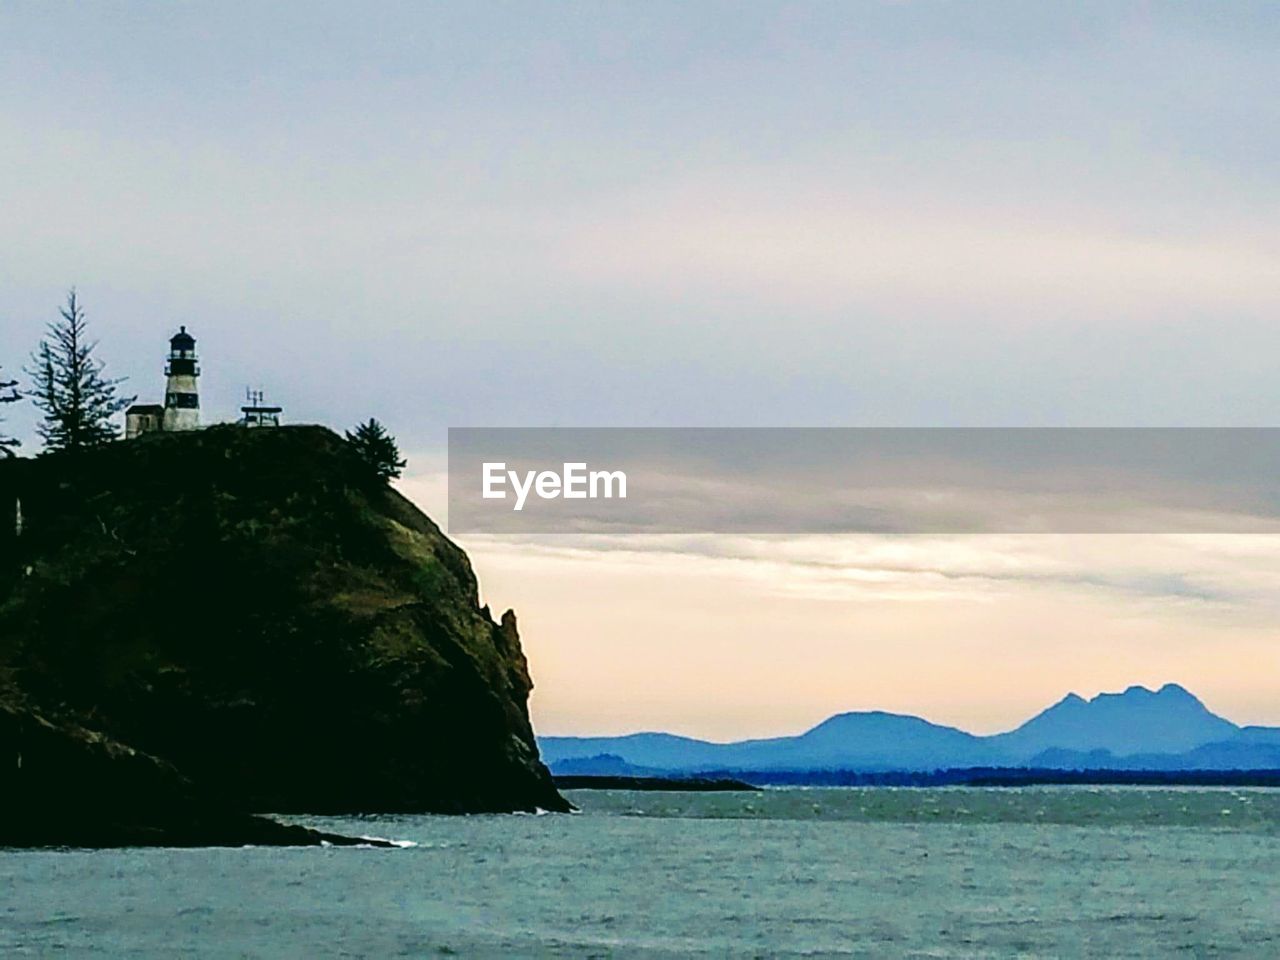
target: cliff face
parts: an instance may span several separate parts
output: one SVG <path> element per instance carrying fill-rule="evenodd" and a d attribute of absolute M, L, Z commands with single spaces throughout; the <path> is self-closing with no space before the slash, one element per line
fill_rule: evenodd
<path fill-rule="evenodd" d="M 511 612 L 496 623 L 478 603 L 476 582 L 465 554 L 407 500 L 373 479 L 341 438 L 318 426 L 251 431 L 217 426 L 197 433 L 146 436 L 77 458 L 63 455 L 0 463 L 0 698 L 39 711 L 53 723 L 77 724 L 172 764 L 202 792 L 246 810 L 329 812 L 416 811 L 457 812 L 566 809 L 538 755 L 525 704 L 532 685 Z M 22 534 L 11 521 L 15 496 L 21 500 Z"/>

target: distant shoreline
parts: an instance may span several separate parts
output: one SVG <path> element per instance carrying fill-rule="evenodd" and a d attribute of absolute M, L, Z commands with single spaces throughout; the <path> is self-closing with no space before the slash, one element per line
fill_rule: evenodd
<path fill-rule="evenodd" d="M 647 777 L 592 775 L 566 775 L 554 777 L 556 787 L 561 790 L 598 789 L 652 791 L 722 792 L 739 791 L 759 792 L 760 787 L 736 778 L 722 777 L 711 778 L 701 777 Z"/>
<path fill-rule="evenodd" d="M 860 787 L 933 787 L 962 786 L 977 787 L 1066 786 L 1158 786 L 1261 787 L 1280 788 L 1280 770 L 1192 771 L 1113 770 L 1109 769 L 1069 771 L 1052 769 L 979 767 L 922 772 L 874 772 L 838 770 L 758 771 L 709 771 L 696 776 L 555 775 L 554 779 L 558 790 L 619 790 L 709 792 L 756 791 L 769 786 Z"/>
<path fill-rule="evenodd" d="M 733 778 L 757 786 L 855 786 L 922 787 L 954 786 L 1005 787 L 1046 785 L 1217 786 L 1280 787 L 1280 770 L 1197 770 L 1173 771 L 1097 769 L 1071 770 L 1023 768 L 976 767 L 950 769 L 925 772 L 887 771 L 875 772 L 840 770 L 751 771 L 741 770 L 707 772 L 702 775 L 710 779 Z"/>

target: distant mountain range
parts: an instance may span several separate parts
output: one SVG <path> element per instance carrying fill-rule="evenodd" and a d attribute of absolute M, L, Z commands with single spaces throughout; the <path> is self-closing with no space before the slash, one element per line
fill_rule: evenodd
<path fill-rule="evenodd" d="M 1030 767 L 1055 769 L 1206 770 L 1280 770 L 1280 728 L 1242 727 L 1209 711 L 1199 699 L 1178 684 L 1168 684 L 1155 691 L 1135 685 L 1121 693 L 1101 694 L 1088 700 L 1072 693 L 1008 733 L 981 737 L 912 716 L 877 711 L 841 713 L 796 736 L 717 743 L 663 733 L 643 733 L 614 737 L 541 737 L 538 742 L 544 759 L 555 774 L 637 775 L 756 771 L 850 770 L 862 771 L 925 771 L 971 767 Z"/>

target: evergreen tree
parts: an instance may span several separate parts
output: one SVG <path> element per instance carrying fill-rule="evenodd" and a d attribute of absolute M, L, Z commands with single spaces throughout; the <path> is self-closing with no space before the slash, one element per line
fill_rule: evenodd
<path fill-rule="evenodd" d="M 400 476 L 408 461 L 400 457 L 400 452 L 393 436 L 388 433 L 382 424 L 372 417 L 368 422 L 358 425 L 354 433 L 346 432 L 346 438 L 354 447 L 359 455 L 370 467 L 379 479 L 386 481 Z"/>
<path fill-rule="evenodd" d="M 125 378 L 109 379 L 103 376 L 104 363 L 92 357 L 97 344 L 87 339 L 85 315 L 73 287 L 60 311 L 61 319 L 49 324 L 47 337 L 41 341 L 27 371 L 33 382 L 29 395 L 45 416 L 37 428 L 47 450 L 80 449 L 101 445 L 116 438 L 118 431 L 111 418 L 132 404 L 134 397 L 117 397 L 116 388 Z"/>
<path fill-rule="evenodd" d="M 19 381 L 13 380 L 5 380 L 0 372 L 0 404 L 14 403 L 22 398 L 16 389 Z M 12 449 L 21 445 L 19 440 L 0 433 L 0 454 L 9 457 L 14 456 Z M 0 417 L 0 423 L 4 422 Z"/>

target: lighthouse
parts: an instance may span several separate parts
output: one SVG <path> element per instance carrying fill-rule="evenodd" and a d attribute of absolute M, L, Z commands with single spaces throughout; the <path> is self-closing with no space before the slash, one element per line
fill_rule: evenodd
<path fill-rule="evenodd" d="M 170 351 L 166 366 L 167 383 L 163 417 L 163 431 L 195 430 L 199 428 L 199 410 L 198 379 L 200 371 L 197 362 L 194 339 L 183 325 L 170 341 Z"/>

